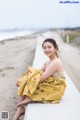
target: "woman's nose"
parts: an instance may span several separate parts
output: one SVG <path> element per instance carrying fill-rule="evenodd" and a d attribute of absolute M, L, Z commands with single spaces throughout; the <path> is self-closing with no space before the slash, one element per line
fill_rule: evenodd
<path fill-rule="evenodd" d="M 47 48 L 45 51 L 46 52 L 48 52 Z"/>
<path fill-rule="evenodd" d="M 44 50 L 49 51 L 49 49 L 47 48 Z"/>

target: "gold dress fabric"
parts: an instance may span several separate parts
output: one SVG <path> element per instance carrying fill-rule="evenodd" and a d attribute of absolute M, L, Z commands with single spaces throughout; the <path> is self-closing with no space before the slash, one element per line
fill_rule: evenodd
<path fill-rule="evenodd" d="M 34 68 L 29 66 L 28 69 L 28 71 L 21 77 L 17 80 L 18 82 L 19 87 L 18 88 L 18 95 L 25 95 L 31 98 L 33 101 L 46 103 L 50 102 L 54 103 L 58 103 L 63 95 L 64 95 L 65 90 L 66 86 L 66 84 L 65 79 L 63 75 L 60 74 L 62 73 L 54 73 L 53 76 L 50 77 L 45 80 L 41 83 L 40 82 L 40 78 L 43 72 L 44 71 L 38 70 L 37 70 Z"/>

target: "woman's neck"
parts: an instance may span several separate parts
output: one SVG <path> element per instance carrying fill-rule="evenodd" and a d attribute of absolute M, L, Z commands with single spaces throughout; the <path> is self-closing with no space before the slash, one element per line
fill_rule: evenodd
<path fill-rule="evenodd" d="M 49 57 L 50 61 L 51 61 L 57 58 L 57 57 L 58 56 L 54 55 Z"/>

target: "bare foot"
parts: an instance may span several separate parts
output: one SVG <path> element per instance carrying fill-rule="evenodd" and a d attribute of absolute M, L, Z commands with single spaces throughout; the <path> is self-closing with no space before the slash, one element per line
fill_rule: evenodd
<path fill-rule="evenodd" d="M 15 115 L 13 119 L 14 120 L 19 120 L 20 116 L 25 113 L 25 109 L 23 107 L 19 107 L 21 108 L 17 108 L 19 109 L 17 110 Z"/>
<path fill-rule="evenodd" d="M 26 97 L 26 99 L 17 105 L 17 107 L 23 106 L 29 104 L 27 103 L 32 103 L 33 101 L 32 100 L 28 98 L 28 100 Z"/>

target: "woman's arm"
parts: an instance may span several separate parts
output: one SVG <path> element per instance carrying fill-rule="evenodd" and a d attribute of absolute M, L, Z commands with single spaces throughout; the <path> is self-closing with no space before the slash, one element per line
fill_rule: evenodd
<path fill-rule="evenodd" d="M 45 71 L 46 63 L 44 63 L 44 64 L 39 70 Z"/>
<path fill-rule="evenodd" d="M 52 75 L 53 75 L 54 72 L 56 72 L 58 67 L 57 62 L 51 62 L 48 66 L 47 68 L 41 76 L 41 78 L 40 82 L 42 82 L 46 79 Z"/>

